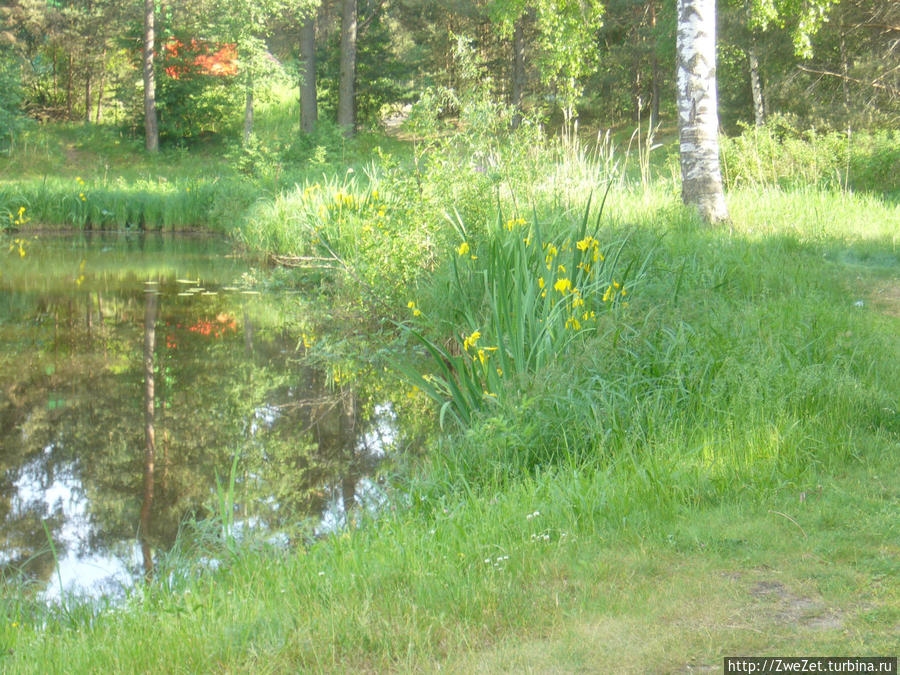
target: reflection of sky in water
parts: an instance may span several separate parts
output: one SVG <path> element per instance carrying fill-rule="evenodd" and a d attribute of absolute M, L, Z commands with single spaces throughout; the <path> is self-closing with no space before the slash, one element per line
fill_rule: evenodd
<path fill-rule="evenodd" d="M 374 406 L 374 413 L 372 421 L 372 429 L 363 436 L 361 445 L 358 449 L 365 452 L 374 458 L 380 459 L 384 458 L 389 448 L 393 447 L 397 437 L 398 424 L 397 415 L 390 403 L 384 403 Z"/>
<path fill-rule="evenodd" d="M 357 452 L 375 459 L 383 459 L 391 448 L 397 437 L 397 416 L 390 403 L 375 405 L 370 431 L 363 435 L 357 446 Z M 347 506 L 344 501 L 342 492 L 339 485 L 330 487 L 330 497 L 319 524 L 315 529 L 315 535 L 335 533 L 347 524 Z M 355 496 L 357 505 L 373 515 L 386 503 L 387 497 L 381 487 L 368 477 L 363 477 L 356 483 Z"/>
<path fill-rule="evenodd" d="M 88 510 L 88 501 L 84 496 L 80 482 L 73 474 L 72 467 L 58 471 L 49 485 L 43 485 L 41 479 L 42 473 L 39 460 L 35 460 L 22 468 L 19 479 L 15 482 L 16 494 L 12 502 L 14 510 L 24 510 L 28 505 L 43 504 L 42 512 L 48 514 L 61 513 L 63 517 L 61 527 L 55 534 L 59 567 L 53 573 L 43 594 L 46 600 L 55 601 L 61 598 L 62 593 L 96 597 L 115 594 L 134 582 L 131 574 L 121 558 L 110 555 L 94 554 L 82 556 L 79 551 L 83 543 L 90 538 L 91 532 Z M 135 544 L 132 551 L 133 565 L 138 565 L 139 550 Z M 51 556 L 48 543 L 47 550 L 43 555 Z"/>
<path fill-rule="evenodd" d="M 234 500 L 247 499 L 247 508 L 235 509 L 234 536 L 285 545 L 289 536 L 278 532 L 276 522 L 288 529 L 311 516 L 317 533 L 332 533 L 348 524 L 343 491 L 360 511 L 374 513 L 386 498 L 373 476 L 379 460 L 392 453 L 400 438 L 397 415 L 389 402 L 376 405 L 371 419 L 356 416 L 359 410 L 369 409 L 372 394 L 364 381 L 357 391 L 351 382 L 332 388 L 328 369 L 319 363 L 303 364 L 294 333 L 306 324 L 284 310 L 284 289 L 259 294 L 256 271 L 247 272 L 245 262 L 224 257 L 232 248 L 225 242 L 141 237 L 128 240 L 99 238 L 38 239 L 13 278 L 5 268 L 1 286 L 10 307 L 0 307 L 0 337 L 10 351 L 25 351 L 39 368 L 33 378 L 10 375 L 1 388 L 18 386 L 11 432 L 0 435 L 0 449 L 12 460 L 3 475 L 10 512 L 6 515 L 7 541 L 0 548 L 0 565 L 15 563 L 45 581 L 42 596 L 52 603 L 69 594 L 93 596 L 120 594 L 144 574 L 135 503 L 139 456 L 130 454 L 138 434 L 128 425 L 143 395 L 142 348 L 149 320 L 143 281 L 150 278 L 161 291 L 156 309 L 157 442 L 172 459 L 168 484 L 160 473 L 150 532 L 153 549 L 171 543 L 180 519 L 191 513 L 218 513 L 213 466 L 227 485 L 231 453 L 248 452 Z M 189 386 L 209 396 L 208 410 L 194 409 Z M 58 574 L 41 521 L 50 527 L 59 558 Z M 83 268 L 86 282 L 73 289 L 72 278 Z M 284 513 L 299 505 L 303 513 Z"/>
<path fill-rule="evenodd" d="M 103 596 L 114 597 L 133 584 L 141 564 L 141 549 L 137 539 L 123 549 L 124 556 L 94 553 L 82 555 L 81 550 L 92 534 L 88 501 L 72 466 L 57 469 L 52 481 L 47 486 L 42 483 L 43 470 L 39 458 L 21 468 L 18 480 L 14 483 L 16 494 L 12 501 L 13 512 L 20 512 L 37 504 L 46 515 L 62 514 L 62 526 L 54 533 L 59 565 L 50 578 L 41 596 L 48 602 L 57 602 L 64 595 L 98 598 Z M 374 459 L 384 458 L 397 438 L 397 416 L 389 403 L 375 405 L 371 429 L 359 439 L 356 452 Z M 315 530 L 317 536 L 332 534 L 347 525 L 347 510 L 339 484 L 327 488 L 331 496 Z M 382 488 L 369 477 L 361 477 L 356 484 L 355 497 L 357 505 L 373 515 L 385 504 L 387 498 Z M 239 541 L 264 527 L 256 517 L 234 522 L 232 534 Z M 268 406 L 257 411 L 256 418 L 271 426 L 279 412 Z M 288 543 L 287 535 L 275 532 L 267 540 L 270 545 L 285 547 Z M 0 562 L 10 561 L 13 551 L 0 552 Z M 211 560 L 210 569 L 216 569 L 219 561 Z M 277 503 L 270 497 L 270 505 L 277 510 Z M 52 556 L 48 546 L 44 555 Z M 46 447 L 45 455 L 52 451 Z"/>

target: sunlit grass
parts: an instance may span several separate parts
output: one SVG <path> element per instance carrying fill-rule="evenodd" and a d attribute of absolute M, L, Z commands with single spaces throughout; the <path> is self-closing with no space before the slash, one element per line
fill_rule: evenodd
<path fill-rule="evenodd" d="M 878 197 L 822 187 L 739 187 L 728 193 L 731 227 L 708 229 L 681 205 L 675 182 L 661 169 L 649 186 L 617 173 L 617 150 L 571 142 L 499 146 L 491 161 L 453 149 L 457 163 L 415 176 L 400 162 L 366 174 L 342 171 L 306 180 L 254 205 L 240 231 L 246 245 L 305 264 L 332 264 L 330 302 L 358 303 L 379 318 L 409 320 L 441 350 L 426 373 L 453 378 L 439 363 L 502 369 L 509 378 L 471 381 L 480 395 L 496 387 L 497 403 L 472 407 L 457 434 L 436 438 L 424 460 L 396 465 L 389 507 L 375 516 L 359 516 L 359 527 L 287 550 L 248 545 L 233 551 L 213 537 L 187 533 L 155 582 L 136 588 L 124 605 L 99 612 L 76 602 L 68 616 L 32 601 L 26 588 L 8 587 L 0 603 L 0 645 L 11 651 L 0 662 L 8 672 L 98 671 L 281 672 L 598 669 L 667 672 L 719 665 L 723 655 L 742 653 L 891 653 L 898 616 L 898 495 L 893 476 L 900 433 L 900 348 L 897 318 L 872 303 L 873 284 L 900 284 L 897 205 Z M 508 320 L 532 326 L 554 320 L 563 336 L 570 314 L 535 301 L 559 281 L 594 248 L 590 236 L 605 254 L 621 245 L 620 263 L 640 261 L 640 284 L 567 349 L 551 343 L 541 359 L 499 362 L 500 353 L 531 352 L 525 331 L 514 337 Z M 547 271 L 549 250 L 526 254 L 536 225 L 557 250 Z M 456 217 L 452 176 L 465 182 L 462 227 Z M 612 185 L 596 230 L 599 187 Z M 595 291 L 601 297 L 620 267 L 610 267 Z M 197 561 L 212 557 L 223 563 L 216 573 Z M 498 348 L 482 362 L 478 349 Z M 59 180 L 68 193 L 82 186 Z M 26 202 L 9 198 L 13 212 Z"/>

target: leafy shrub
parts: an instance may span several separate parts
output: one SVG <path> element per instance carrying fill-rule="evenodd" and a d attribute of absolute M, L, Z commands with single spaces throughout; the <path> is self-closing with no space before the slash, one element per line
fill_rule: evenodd
<path fill-rule="evenodd" d="M 166 49 L 157 78 L 156 91 L 160 138 L 174 143 L 195 141 L 206 134 L 221 132 L 229 119 L 235 119 L 244 93 L 237 76 L 208 74 L 195 64 L 198 52 L 205 48 L 201 46 L 195 49 L 185 48 L 178 50 Z M 182 44 L 173 39 L 172 44 Z"/>
<path fill-rule="evenodd" d="M 850 188 L 863 191 L 892 192 L 900 189 L 900 135 L 896 131 L 868 132 L 855 132 L 848 136 L 845 132 L 818 133 L 814 130 L 799 131 L 783 118 L 777 118 L 762 128 L 747 127 L 740 136 L 723 139 L 722 148 L 724 178 L 728 187 L 775 185 L 790 187 L 805 185 Z"/>

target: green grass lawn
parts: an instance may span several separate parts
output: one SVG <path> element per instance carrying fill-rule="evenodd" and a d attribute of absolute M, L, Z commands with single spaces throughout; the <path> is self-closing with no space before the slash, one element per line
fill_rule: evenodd
<path fill-rule="evenodd" d="M 47 610 L 10 585 L 0 602 L 0 668 L 5 672 L 699 672 L 719 668 L 727 655 L 896 655 L 900 622 L 900 494 L 896 479 L 900 441 L 900 207 L 888 198 L 816 185 L 737 187 L 728 194 L 731 227 L 707 229 L 679 204 L 677 188 L 662 166 L 649 185 L 635 178 L 614 183 L 596 234 L 603 251 L 618 250 L 616 271 L 629 271 L 630 296 L 544 354 L 539 368 L 506 369 L 474 405 L 468 423 L 436 435 L 424 458 L 395 467 L 391 507 L 353 528 L 292 552 L 249 546 L 235 554 L 205 538 L 223 566 L 206 572 L 189 535 L 154 581 L 134 591 L 125 605 L 97 610 L 76 603 Z M 330 296 L 349 303 L 377 294 L 384 317 L 409 323 L 438 345 L 481 327 L 485 346 L 500 311 L 487 257 L 505 237 L 533 237 L 495 221 L 497 206 L 560 244 L 574 247 L 587 201 L 614 162 L 602 153 L 519 144 L 513 138 L 494 174 L 449 161 L 451 150 L 432 149 L 432 172 L 417 176 L 406 162 L 385 163 L 370 177 L 332 172 L 330 182 L 310 180 L 257 201 L 240 233 L 245 245 L 293 256 L 331 253 L 354 271 Z M 408 368 L 441 372 L 424 356 Z"/>

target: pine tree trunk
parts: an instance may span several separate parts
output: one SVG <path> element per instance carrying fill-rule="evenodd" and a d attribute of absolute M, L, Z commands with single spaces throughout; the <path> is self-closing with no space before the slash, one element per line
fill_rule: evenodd
<path fill-rule="evenodd" d="M 765 111 L 762 87 L 759 71 L 759 62 L 755 44 L 751 44 L 748 54 L 748 58 L 750 70 L 750 79 L 754 113 L 754 121 L 756 126 L 759 127 L 765 123 Z"/>
<path fill-rule="evenodd" d="M 651 54 L 651 101 L 650 124 L 651 131 L 655 131 L 659 124 L 660 81 L 661 76 L 659 66 L 659 62 L 657 54 L 656 19 L 656 4 L 654 0 L 650 1 L 650 23 L 654 42 Z"/>
<path fill-rule="evenodd" d="M 70 121 L 72 114 L 72 98 L 73 76 L 73 58 L 70 54 L 68 61 L 66 87 L 66 119 Z"/>
<path fill-rule="evenodd" d="M 725 203 L 719 161 L 715 51 L 716 47 L 715 29 L 716 15 L 715 0 L 678 0 L 677 51 L 677 71 L 676 76 L 679 123 L 680 159 L 682 174 L 682 196 L 685 204 L 695 206 L 704 220 L 711 224 L 729 220 Z"/>
<path fill-rule="evenodd" d="M 315 13 L 312 11 L 301 27 L 300 34 L 301 77 L 300 88 L 300 98 L 301 130 L 305 133 L 310 134 L 314 132 L 317 121 L 317 96 L 316 73 L 315 44 Z"/>
<path fill-rule="evenodd" d="M 84 124 L 90 124 L 91 120 L 92 98 L 92 71 L 88 69 L 85 79 L 85 87 L 84 91 L 85 97 L 85 103 Z"/>
<path fill-rule="evenodd" d="M 337 118 L 337 122 L 339 126 L 343 127 L 345 135 L 349 136 L 354 133 L 355 123 L 355 86 L 357 35 L 357 0 L 343 0 L 343 7 L 341 29 L 340 68 L 339 95 Z"/>
<path fill-rule="evenodd" d="M 150 152 L 158 152 L 159 144 L 159 137 L 156 102 L 154 63 L 155 30 L 154 23 L 154 0 L 145 0 L 144 7 L 144 29 L 142 55 L 143 67 L 145 130 L 146 149 Z"/>
<path fill-rule="evenodd" d="M 511 95 L 511 104 L 514 109 L 512 124 L 513 129 L 518 128 L 522 121 L 521 105 L 525 82 L 525 49 L 524 28 L 525 14 L 524 13 L 518 19 L 515 24 L 513 39 L 513 65 Z"/>
<path fill-rule="evenodd" d="M 101 68 L 98 86 L 97 100 L 95 122 L 99 124 L 101 117 L 101 109 L 104 92 L 106 68 L 106 57 L 107 51 L 105 47 L 101 59 Z"/>

